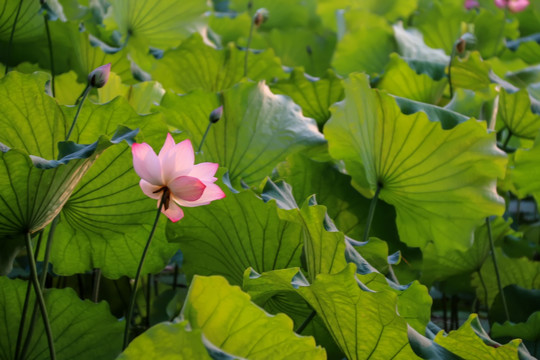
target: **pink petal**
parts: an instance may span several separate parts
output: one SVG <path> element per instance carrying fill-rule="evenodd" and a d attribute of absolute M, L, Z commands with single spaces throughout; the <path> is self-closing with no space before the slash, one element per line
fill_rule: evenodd
<path fill-rule="evenodd" d="M 159 185 L 163 184 L 161 177 L 161 167 L 159 159 L 152 148 L 148 144 L 144 143 L 139 144 L 135 142 L 132 146 L 133 162 L 134 168 L 137 174 L 143 179 L 154 185 Z"/>
<path fill-rule="evenodd" d="M 213 182 L 217 180 L 214 176 L 220 164 L 214 163 L 206 162 L 204 163 L 196 164 L 193 168 L 189 174 L 189 176 L 195 177 L 201 179 L 199 180 Z"/>
<path fill-rule="evenodd" d="M 506 8 L 507 4 L 507 0 L 495 0 L 494 2 L 496 6 L 502 9 Z"/>
<path fill-rule="evenodd" d="M 168 186 L 174 198 L 180 200 L 194 201 L 199 199 L 203 193 L 206 187 L 206 185 L 198 179 L 194 177 L 188 176 L 181 176 L 178 177 L 168 184 Z"/>
<path fill-rule="evenodd" d="M 194 207 L 208 204 L 212 201 L 224 198 L 226 196 L 225 194 L 218 185 L 211 183 L 205 183 L 206 187 L 203 193 L 200 198 L 194 201 L 187 201 L 183 199 L 178 199 L 178 203 L 182 206 L 189 207 Z"/>
<path fill-rule="evenodd" d="M 168 134 L 164 144 L 158 156 L 160 159 L 161 162 L 165 156 L 166 154 L 167 156 L 167 152 L 173 149 L 174 149 L 175 145 L 176 145 L 172 137 L 169 132 Z"/>
<path fill-rule="evenodd" d="M 167 210 L 165 210 L 164 206 L 162 209 L 162 213 L 166 215 L 172 222 L 176 222 L 183 218 L 184 214 L 183 210 L 173 201 L 169 201 L 169 206 Z M 159 207 L 159 203 L 158 201 L 158 205 Z"/>
<path fill-rule="evenodd" d="M 167 184 L 180 176 L 188 175 L 194 165 L 194 151 L 190 140 L 185 140 L 173 146 L 175 148 L 166 152 L 161 162 L 162 166 L 163 178 Z"/>
<path fill-rule="evenodd" d="M 529 0 L 510 0 L 508 4 L 509 10 L 512 12 L 520 12 L 526 9 L 529 4 Z"/>
<path fill-rule="evenodd" d="M 144 194 L 148 196 L 153 199 L 161 199 L 162 193 L 163 192 L 156 193 L 154 192 L 162 188 L 162 186 L 158 186 L 150 184 L 150 183 L 145 180 L 141 179 L 139 183 L 140 186 Z"/>

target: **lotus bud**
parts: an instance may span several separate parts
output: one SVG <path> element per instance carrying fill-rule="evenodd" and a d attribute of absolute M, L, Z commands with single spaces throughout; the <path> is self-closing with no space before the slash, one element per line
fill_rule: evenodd
<path fill-rule="evenodd" d="M 216 123 L 221 119 L 223 112 L 223 106 L 219 106 L 219 107 L 215 109 L 210 113 L 209 117 L 209 121 L 212 123 Z"/>
<path fill-rule="evenodd" d="M 473 50 L 476 48 L 476 44 L 477 42 L 476 38 L 473 34 L 469 33 L 466 33 L 460 37 L 455 43 L 455 46 L 458 53 L 461 54 L 465 52 L 465 50 Z"/>
<path fill-rule="evenodd" d="M 107 63 L 109 64 L 103 65 L 101 66 L 92 71 L 88 76 L 88 82 L 91 87 L 97 88 L 101 88 L 107 83 L 109 76 L 111 67 L 111 63 Z"/>
<path fill-rule="evenodd" d="M 261 8 L 257 10 L 253 17 L 253 21 L 255 26 L 258 27 L 264 23 L 268 18 L 268 10 L 265 9 L 265 8 Z"/>

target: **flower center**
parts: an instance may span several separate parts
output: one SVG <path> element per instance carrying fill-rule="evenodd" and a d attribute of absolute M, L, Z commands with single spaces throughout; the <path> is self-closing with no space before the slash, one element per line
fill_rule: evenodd
<path fill-rule="evenodd" d="M 162 200 L 164 209 L 167 210 L 168 210 L 170 202 L 170 191 L 167 186 L 164 186 L 155 191 L 152 192 L 155 193 L 161 193 L 163 190 Z"/>

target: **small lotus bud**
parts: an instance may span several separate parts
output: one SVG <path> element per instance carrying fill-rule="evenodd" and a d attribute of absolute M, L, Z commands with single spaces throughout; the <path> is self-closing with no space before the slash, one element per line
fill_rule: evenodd
<path fill-rule="evenodd" d="M 457 52 L 461 54 L 466 50 L 474 50 L 476 46 L 476 38 L 473 34 L 469 33 L 466 33 L 460 37 L 456 42 L 455 44 Z"/>
<path fill-rule="evenodd" d="M 111 63 L 107 63 L 109 64 L 103 65 L 101 66 L 92 71 L 88 76 L 88 81 L 89 85 L 95 88 L 100 88 L 104 86 L 107 82 L 109 77 L 111 67 Z"/>
<path fill-rule="evenodd" d="M 265 9 L 265 8 L 261 8 L 257 10 L 253 17 L 253 21 L 255 26 L 258 27 L 264 23 L 268 18 L 268 10 Z"/>
<path fill-rule="evenodd" d="M 219 107 L 215 109 L 210 113 L 209 117 L 209 121 L 212 123 L 216 123 L 221 119 L 223 112 L 223 106 L 219 106 Z"/>

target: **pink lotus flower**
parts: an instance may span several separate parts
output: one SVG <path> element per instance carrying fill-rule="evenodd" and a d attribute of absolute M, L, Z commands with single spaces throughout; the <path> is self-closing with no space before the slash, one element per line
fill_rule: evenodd
<path fill-rule="evenodd" d="M 500 8 L 503 9 L 507 8 L 512 12 L 520 12 L 526 9 L 529 4 L 529 0 L 495 0 L 495 5 Z"/>
<path fill-rule="evenodd" d="M 476 0 L 465 0 L 464 7 L 468 10 L 479 7 L 479 2 Z"/>
<path fill-rule="evenodd" d="M 143 192 L 151 198 L 158 200 L 158 208 L 163 196 L 165 195 L 162 211 L 171 221 L 175 222 L 185 216 L 180 206 L 193 207 L 208 204 L 212 201 L 224 198 L 225 194 L 214 182 L 218 179 L 214 177 L 219 165 L 207 162 L 194 165 L 194 152 L 190 140 L 185 140 L 177 144 L 169 133 L 165 142 L 158 156 L 148 144 L 144 143 L 140 144 L 136 143 L 132 145 L 133 162 L 136 173 L 141 177 L 140 186 Z"/>
<path fill-rule="evenodd" d="M 88 84 L 95 88 L 100 88 L 104 86 L 107 82 L 110 74 L 111 67 L 111 63 L 107 63 L 109 64 L 103 65 L 93 70 L 88 76 Z"/>

